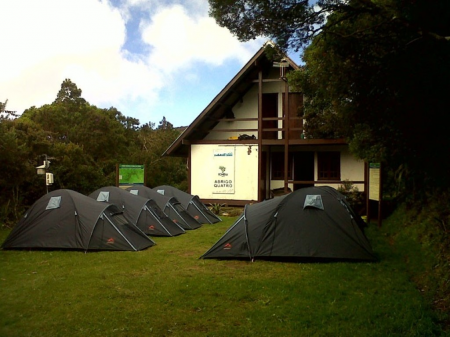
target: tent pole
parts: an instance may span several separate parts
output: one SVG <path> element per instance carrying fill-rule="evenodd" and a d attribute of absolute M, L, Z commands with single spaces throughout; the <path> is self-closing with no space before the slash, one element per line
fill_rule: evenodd
<path fill-rule="evenodd" d="M 122 232 L 118 230 L 118 229 L 115 225 L 108 217 L 108 215 L 107 217 L 105 213 L 104 216 L 108 221 L 114 228 L 125 240 L 136 252 L 137 250 L 131 243 L 123 234 Z"/>
<path fill-rule="evenodd" d="M 168 234 L 170 235 L 168 236 L 173 236 L 165 227 L 159 219 L 159 218 L 153 211 L 151 208 L 147 207 L 147 205 L 144 206 L 145 210 L 149 212 L 157 221 L 161 226 L 167 233 Z"/>

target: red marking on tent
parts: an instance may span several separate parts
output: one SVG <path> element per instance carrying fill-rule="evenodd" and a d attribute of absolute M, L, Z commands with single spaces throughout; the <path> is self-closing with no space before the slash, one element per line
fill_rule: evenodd
<path fill-rule="evenodd" d="M 172 222 L 177 223 L 177 220 L 175 219 L 172 220 L 174 221 Z"/>
<path fill-rule="evenodd" d="M 224 249 L 231 249 L 232 247 L 233 246 L 229 243 L 227 243 L 224 245 Z"/>
<path fill-rule="evenodd" d="M 194 218 L 197 220 L 199 219 L 199 216 L 197 215 L 196 214 Z"/>
<path fill-rule="evenodd" d="M 152 224 L 150 227 L 149 225 L 149 230 L 154 230 L 155 228 Z"/>
<path fill-rule="evenodd" d="M 114 238 L 109 238 L 107 241 L 108 244 L 114 244 L 115 240 L 114 242 Z"/>

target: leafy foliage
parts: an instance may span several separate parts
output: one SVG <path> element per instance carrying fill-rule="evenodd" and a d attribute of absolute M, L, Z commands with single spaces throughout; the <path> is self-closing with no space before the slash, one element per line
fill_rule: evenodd
<path fill-rule="evenodd" d="M 136 163 L 144 163 L 146 167 L 146 181 L 148 186 L 156 186 L 164 184 L 170 185 L 183 190 L 187 190 L 187 185 L 186 164 L 182 158 L 166 157 L 161 157 L 162 154 L 178 136 L 179 132 L 171 127 L 169 122 L 164 118 L 157 129 L 154 129 L 154 124 L 146 124 L 142 126 L 138 135 L 138 140 L 139 150 L 132 157 Z"/>
<path fill-rule="evenodd" d="M 82 90 L 75 85 L 70 79 L 66 79 L 62 82 L 60 91 L 58 93 L 54 103 L 59 104 L 57 103 L 69 104 L 77 106 L 78 105 L 82 105 L 86 103 L 85 99 L 81 98 Z"/>
<path fill-rule="evenodd" d="M 243 41 L 263 35 L 272 38 L 283 48 L 299 49 L 307 46 L 304 55 L 305 67 L 289 76 L 290 84 L 303 92 L 306 98 L 304 107 L 307 138 L 347 138 L 353 153 L 365 160 L 386 162 L 385 167 L 395 172 L 401 165 L 404 169 L 405 189 L 415 194 L 425 188 L 450 188 L 450 161 L 441 158 L 434 149 L 446 154 L 450 149 L 450 139 L 447 135 L 447 124 L 443 123 L 450 109 L 450 103 L 446 98 L 450 88 L 450 2 L 445 0 L 434 1 L 432 6 L 428 1 L 376 0 L 320 0 L 316 2 L 293 0 L 210 0 L 211 8 L 210 13 L 220 25 L 227 27 Z"/>
<path fill-rule="evenodd" d="M 444 98 L 450 90 L 450 66 L 447 61 L 450 57 L 450 41 L 418 32 L 418 26 L 432 24 L 425 21 L 405 26 L 405 13 L 416 13 L 423 4 L 419 2 L 400 8 L 401 3 L 385 1 L 394 16 L 402 10 L 401 19 L 390 19 L 386 11 L 380 11 L 375 14 L 362 13 L 346 21 L 346 13 L 333 13 L 328 17 L 327 32 L 316 37 L 305 51 L 304 59 L 306 63 L 303 73 L 295 75 L 291 79 L 303 88 L 308 99 L 304 106 L 307 117 L 307 132 L 313 136 L 342 136 L 348 139 L 353 153 L 366 160 L 385 162 L 388 169 L 395 170 L 401 166 L 408 167 L 407 190 L 411 191 L 425 188 L 450 187 L 448 173 L 450 164 L 434 154 L 433 148 L 450 149 L 450 139 L 446 136 L 446 126 L 439 122 L 444 119 L 450 108 L 449 102 Z M 450 34 L 450 27 L 445 31 L 437 24 L 435 29 Z M 436 17 L 438 22 L 446 17 L 446 13 Z M 411 20 L 420 20 L 417 16 L 411 14 Z M 334 133 L 329 129 L 333 126 Z"/>
<path fill-rule="evenodd" d="M 274 39 L 277 44 L 283 48 L 291 48 L 298 51 L 302 47 L 307 46 L 313 38 L 319 35 L 335 34 L 334 29 L 342 24 L 357 21 L 361 16 L 381 18 L 381 23 L 396 22 L 421 36 L 441 40 L 450 40 L 448 29 L 448 22 L 450 22 L 450 11 L 448 2 L 444 0 L 435 1 L 431 7 L 427 0 L 419 0 L 414 2 L 402 0 L 383 0 L 379 1 L 361 0 L 320 0 L 316 1 L 296 0 L 209 0 L 210 8 L 210 14 L 220 26 L 226 27 L 242 41 L 250 40 L 262 36 Z M 362 26 L 348 34 L 355 36 L 365 34 L 366 27 Z M 338 19 L 330 23 L 329 18 L 330 13 L 339 15 Z"/>
<path fill-rule="evenodd" d="M 8 100 L 7 99 L 4 103 L 0 102 L 0 113 L 5 111 Z"/>
<path fill-rule="evenodd" d="M 357 213 L 362 214 L 364 214 L 361 212 L 365 210 L 364 199 L 365 201 L 365 199 L 363 194 L 359 191 L 358 187 L 354 185 L 351 181 L 347 180 L 345 180 L 342 185 L 340 185 L 337 189 L 338 191 L 346 197 L 346 199 L 350 205 Z"/>
<path fill-rule="evenodd" d="M 417 284 L 418 288 L 427 300 L 440 315 L 443 326 L 448 330 L 450 329 L 450 283 L 448 277 L 450 273 L 450 238 L 449 234 L 450 228 L 450 194 L 446 192 L 438 198 L 428 195 L 427 202 L 415 203 L 401 206 L 396 211 L 383 225 L 382 232 L 393 245 L 400 251 L 413 281 Z"/>
<path fill-rule="evenodd" d="M 53 173 L 55 181 L 51 189 L 65 188 L 88 194 L 101 186 L 115 185 L 116 163 L 135 164 L 146 164 L 147 183 L 152 186 L 171 184 L 180 188 L 187 188 L 187 179 L 185 165 L 181 159 L 160 156 L 179 134 L 165 118 L 161 121 L 158 129 L 154 129 L 154 123 L 148 123 L 140 126 L 139 120 L 125 116 L 115 108 L 101 109 L 89 104 L 81 96 L 82 91 L 71 80 L 65 79 L 54 102 L 38 108 L 33 106 L 28 109 L 18 118 L 0 117 L 0 155 L 3 173 L 0 177 L 0 221 L 5 224 L 14 223 L 26 207 L 30 205 L 46 192 L 44 177 L 36 174 L 36 166 L 41 165 L 45 153 L 51 161 L 49 171 Z"/>

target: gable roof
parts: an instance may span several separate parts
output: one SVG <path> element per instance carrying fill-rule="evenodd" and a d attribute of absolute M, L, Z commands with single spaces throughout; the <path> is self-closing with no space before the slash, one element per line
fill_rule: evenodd
<path fill-rule="evenodd" d="M 263 74 L 267 74 L 273 67 L 273 61 L 268 58 L 265 52 L 267 47 L 274 47 L 273 42 L 266 42 L 224 88 L 219 93 L 190 125 L 178 137 L 163 154 L 163 156 L 187 156 L 188 150 L 188 146 L 184 144 L 187 140 L 202 140 L 208 133 L 208 131 L 215 127 L 218 123 L 220 118 L 224 118 L 228 110 L 233 107 L 250 88 L 255 84 L 253 80 L 258 80 L 259 69 L 263 69 Z M 300 68 L 294 61 L 284 54 L 283 57 L 289 64 L 291 68 L 296 70 Z"/>

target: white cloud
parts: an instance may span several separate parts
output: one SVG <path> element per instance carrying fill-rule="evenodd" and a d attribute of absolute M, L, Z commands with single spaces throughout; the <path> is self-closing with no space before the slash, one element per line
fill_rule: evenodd
<path fill-rule="evenodd" d="M 56 96 L 60 85 L 65 78 L 71 78 L 83 91 L 83 95 L 89 102 L 99 105 L 103 104 L 110 105 L 135 99 L 141 95 L 150 98 L 155 97 L 155 92 L 161 88 L 158 71 L 153 71 L 141 62 L 132 62 L 127 60 L 121 49 L 126 37 L 125 23 L 118 11 L 105 2 L 89 0 L 42 0 L 38 1 L 14 0 L 2 0 L 0 7 L 4 19 L 0 20 L 0 40 L 3 44 L 3 49 L 9 51 L 2 53 L 0 65 L 0 100 L 8 99 L 8 108 L 20 111 L 33 105 L 39 106 L 46 103 L 51 103 Z"/>
<path fill-rule="evenodd" d="M 166 2 L 153 0 L 115 0 L 121 7 L 113 7 L 109 0 L 1 0 L 0 40 L 3 44 L 0 56 L 0 101 L 8 100 L 7 108 L 21 113 L 24 109 L 49 103 L 54 100 L 63 80 L 68 77 L 83 90 L 83 97 L 92 104 L 102 107 L 114 106 L 128 116 L 139 118 L 143 122 L 151 120 L 147 113 L 158 104 L 164 90 L 170 90 L 171 79 L 177 76 L 198 76 L 194 69 L 200 63 L 216 66 L 232 59 L 245 63 L 257 48 L 261 46 L 261 41 L 245 44 L 240 43 L 225 29 L 218 27 L 212 18 L 207 17 L 207 0 L 172 1 L 168 8 Z M 122 49 L 126 40 L 126 20 L 137 19 L 130 14 L 139 9 L 139 18 L 145 18 L 146 22 L 141 22 L 142 41 L 150 47 L 138 56 Z"/>
<path fill-rule="evenodd" d="M 149 57 L 149 63 L 156 65 L 165 65 L 165 70 L 170 72 L 190 65 L 194 62 L 203 62 L 214 65 L 221 65 L 226 60 L 232 58 L 237 59 L 242 63 L 248 60 L 254 52 L 254 48 L 249 48 L 241 43 L 226 29 L 218 26 L 213 19 L 207 16 L 193 19 L 184 8 L 178 4 L 173 6 L 162 9 L 152 17 L 152 22 L 142 24 L 142 35 L 144 42 L 152 46 L 152 53 Z M 258 45 L 262 46 L 259 40 Z"/>

